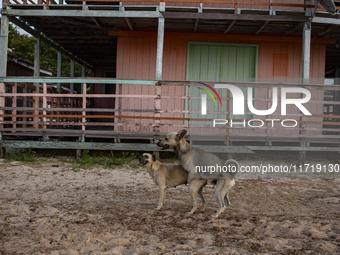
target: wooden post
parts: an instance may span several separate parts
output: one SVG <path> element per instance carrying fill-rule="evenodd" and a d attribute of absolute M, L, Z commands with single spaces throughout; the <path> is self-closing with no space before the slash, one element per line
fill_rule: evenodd
<path fill-rule="evenodd" d="M 0 83 L 0 93 L 2 94 L 6 92 L 5 87 L 6 89 L 6 84 L 4 83 Z M 0 106 L 1 108 L 5 107 L 5 96 L 1 96 L 0 99 Z M 0 117 L 0 128 L 3 128 L 3 119 L 5 119 L 1 116 Z M 1 110 L 0 108 L 0 115 L 2 115 L 4 114 L 4 110 Z"/>
<path fill-rule="evenodd" d="M 118 115 L 121 116 L 122 99 L 120 96 L 118 99 Z M 122 84 L 119 84 L 118 87 L 118 94 L 121 95 L 122 93 Z M 117 142 L 119 143 L 121 142 L 119 133 L 118 136 Z M 121 131 L 121 127 L 122 126 L 118 125 L 117 128 L 118 131 Z M 117 119 L 118 123 L 119 124 L 121 123 L 121 119 L 119 118 Z"/>
<path fill-rule="evenodd" d="M 6 148 L 0 147 L 0 158 L 4 158 L 6 154 Z M 0 142 L 2 139 L 2 132 L 0 132 Z"/>
<path fill-rule="evenodd" d="M 25 97 L 27 96 L 23 97 L 23 105 L 25 109 L 26 109 L 27 105 L 27 97 Z M 25 83 L 25 87 L 23 89 L 23 93 L 27 93 L 28 91 L 28 87 L 27 83 Z M 25 110 L 23 112 L 24 115 L 27 115 L 27 111 Z M 24 121 L 26 122 L 27 121 L 27 117 L 24 117 L 23 120 Z M 23 124 L 23 128 L 26 128 L 27 126 L 27 124 Z"/>
<path fill-rule="evenodd" d="M 40 75 L 40 49 L 41 41 L 40 34 L 37 38 L 37 41 L 35 45 L 34 58 L 34 77 L 39 77 Z M 40 97 L 34 97 L 34 107 L 38 108 L 39 107 Z M 39 121 L 39 118 L 38 117 L 34 117 L 34 128 L 38 128 L 39 126 L 39 124 L 35 124 Z M 33 93 L 39 93 L 39 83 L 34 83 L 35 87 L 35 92 Z M 39 111 L 35 110 L 34 111 L 34 115 L 38 115 L 39 113 Z"/>
<path fill-rule="evenodd" d="M 1 17 L 1 22 L 0 41 L 0 77 L 6 77 L 7 73 L 7 59 L 8 39 L 8 35 L 9 19 L 6 15 L 2 14 Z"/>
<path fill-rule="evenodd" d="M 82 86 L 82 92 L 83 90 L 82 96 L 83 94 L 82 101 L 83 99 L 82 106 L 82 114 L 83 116 L 86 115 L 86 110 L 85 112 L 86 106 L 86 83 L 83 83 Z M 85 142 L 85 121 L 86 121 L 85 117 L 82 117 L 82 136 L 80 138 L 80 142 Z M 76 157 L 79 158 L 81 157 L 81 150 L 77 149 L 79 150 L 76 150 Z"/>
<path fill-rule="evenodd" d="M 0 60 L 1 58 L 0 65 L 0 77 L 6 77 L 7 71 L 7 59 L 8 37 L 8 30 L 9 20 L 7 16 L 3 14 L 1 16 L 1 20 L 0 41 Z M 6 84 L 4 83 L 0 83 L 0 93 L 5 93 L 6 91 Z M 5 97 L 1 95 L 0 100 L 0 107 L 5 107 Z M 2 159 L 5 155 L 5 148 L 0 147 L 0 156 Z M 3 117 L 0 117 L 0 128 L 3 128 Z M 5 111 L 1 110 L 0 109 L 0 114 L 3 115 Z M 2 132 L 0 132 L 0 140 L 2 140 Z"/>
<path fill-rule="evenodd" d="M 302 83 L 307 84 L 309 84 L 310 72 L 310 60 L 311 40 L 311 23 L 307 22 L 304 24 L 303 33 L 303 37 L 302 58 Z M 301 151 L 300 153 L 299 151 L 299 164 L 304 164 L 306 156 L 306 152 L 305 151 Z M 299 134 L 302 134 L 303 132 L 302 130 L 303 126 L 301 123 L 299 126 Z M 305 146 L 306 141 L 301 141 L 301 146 Z M 302 117 L 299 117 L 300 121 L 302 121 Z M 302 98 L 303 94 L 300 94 L 301 99 Z"/>
<path fill-rule="evenodd" d="M 59 79 L 62 75 L 62 55 L 61 51 L 58 51 L 57 58 L 57 76 Z M 57 93 L 61 93 L 61 85 L 59 82 L 57 85 Z"/>
<path fill-rule="evenodd" d="M 62 55 L 61 51 L 58 51 L 57 56 L 57 76 L 59 79 L 62 75 Z M 61 94 L 61 84 L 59 83 L 57 83 L 57 93 Z M 60 108 L 61 106 L 61 98 L 57 98 L 57 108 Z M 57 122 L 60 122 L 61 120 L 61 118 L 56 118 Z M 57 111 L 57 115 L 60 115 L 60 113 L 61 112 Z M 58 125 L 57 127 L 58 129 L 62 127 Z"/>
<path fill-rule="evenodd" d="M 46 116 L 47 100 L 47 84 L 45 83 L 43 83 L 43 110 L 44 108 L 43 113 L 43 115 Z M 43 117 L 43 128 L 45 132 L 46 129 L 46 117 Z"/>
<path fill-rule="evenodd" d="M 38 128 L 39 127 L 38 120 L 39 122 L 39 117 L 37 115 L 39 115 L 39 111 L 38 110 L 34 110 L 34 115 L 38 117 L 36 117 L 33 118 L 34 122 L 33 120 L 33 126 L 34 128 Z M 33 107 L 35 108 L 39 108 L 39 104 L 40 98 L 39 96 L 34 96 L 33 99 L 34 100 L 33 103 Z M 32 93 L 39 93 L 39 90 L 36 90 Z"/>
<path fill-rule="evenodd" d="M 162 78 L 162 65 L 163 55 L 164 37 L 164 30 L 165 22 L 164 17 L 159 17 L 158 20 L 158 29 L 157 46 L 156 65 L 156 78 L 157 80 L 161 80 Z M 165 6 L 160 3 L 161 4 L 159 8 L 161 12 L 162 11 L 165 11 Z"/>
<path fill-rule="evenodd" d="M 83 95 L 82 99 L 83 99 L 82 105 L 83 111 L 82 110 L 82 115 L 86 115 L 86 110 L 85 112 L 86 108 L 86 83 L 84 83 L 82 84 L 83 88 Z M 82 123 L 83 123 L 82 127 L 82 131 L 85 131 L 85 118 L 82 118 Z"/>
<path fill-rule="evenodd" d="M 158 28 L 157 45 L 156 66 L 156 79 L 161 81 L 162 77 L 162 69 L 163 57 L 164 39 L 164 35 L 165 21 L 164 17 L 159 17 L 158 20 Z M 155 89 L 155 93 L 157 97 L 155 99 L 155 109 L 154 116 L 156 117 L 160 117 L 160 113 L 159 111 L 161 108 L 161 86 L 157 84 L 156 83 Z M 159 132 L 160 130 L 160 120 L 154 120 L 154 124 L 153 131 L 155 132 Z M 165 11 L 165 4 L 164 2 L 160 2 L 159 11 Z M 159 153 L 157 150 L 155 153 L 154 151 L 155 158 L 158 159 L 159 157 Z M 157 134 L 154 138 L 155 143 L 159 140 L 159 136 Z"/>
<path fill-rule="evenodd" d="M 75 67 L 75 60 L 73 59 L 71 59 L 70 76 L 71 77 L 73 78 L 74 77 Z M 70 94 L 74 94 L 74 83 L 70 83 Z M 73 108 L 73 102 L 74 98 L 68 98 L 68 102 L 70 103 L 70 108 Z M 68 118 L 69 121 L 73 121 L 73 118 Z M 69 114 L 71 115 L 74 113 L 72 112 Z"/>
<path fill-rule="evenodd" d="M 299 154 L 299 158 L 298 162 L 299 166 L 302 165 L 300 166 L 304 166 L 306 158 L 306 151 L 300 151 Z"/>
<path fill-rule="evenodd" d="M 307 84 L 309 83 L 310 71 L 310 60 L 311 40 L 311 27 L 309 22 L 307 22 L 304 24 L 303 33 L 303 39 L 302 58 L 302 83 Z"/>
<path fill-rule="evenodd" d="M 155 99 L 155 103 L 154 108 L 155 106 L 154 113 L 154 117 L 160 117 L 161 101 L 161 86 L 157 84 L 156 83 L 155 90 L 155 95 L 157 96 Z M 160 120 L 155 119 L 154 122 L 153 132 L 160 132 Z M 155 150 L 154 154 L 157 160 L 158 158 L 159 160 L 159 152 Z M 159 141 L 159 135 L 155 135 L 154 137 L 154 141 L 157 142 Z"/>
<path fill-rule="evenodd" d="M 230 117 L 230 98 L 229 100 L 230 96 L 230 91 L 228 88 L 227 94 L 227 98 L 228 98 L 226 107 L 227 109 L 227 119 L 229 123 L 230 119 L 229 121 Z M 227 124 L 226 130 L 227 134 L 226 139 L 226 146 L 229 146 L 230 145 L 230 141 L 229 141 L 230 139 L 229 134 L 230 130 L 228 125 Z M 232 155 L 231 153 L 227 153 L 227 159 L 232 159 Z"/>
<path fill-rule="evenodd" d="M 12 101 L 12 107 L 17 107 L 17 96 L 13 96 Z M 14 117 L 12 117 L 13 125 L 13 129 L 17 128 L 16 127 L 16 120 L 17 120 L 16 116 Z M 12 90 L 14 92 L 12 93 L 17 93 L 17 82 L 15 82 Z M 17 110 L 13 110 L 12 113 L 14 115 L 18 114 L 17 113 Z M 17 131 L 13 130 L 12 133 L 14 133 Z"/>

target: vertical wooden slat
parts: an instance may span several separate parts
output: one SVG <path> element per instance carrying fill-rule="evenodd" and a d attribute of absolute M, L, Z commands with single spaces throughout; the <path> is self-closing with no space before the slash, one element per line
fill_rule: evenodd
<path fill-rule="evenodd" d="M 40 98 L 39 96 L 34 96 L 33 99 L 34 100 L 33 107 L 35 108 L 39 108 L 39 104 Z M 38 128 L 39 126 L 39 124 L 37 124 L 39 120 L 39 117 L 34 117 L 33 120 L 34 120 L 33 125 L 34 128 Z M 34 115 L 39 115 L 39 111 L 38 110 L 34 110 Z M 38 93 L 39 95 L 39 90 L 35 90 L 34 93 Z"/>
<path fill-rule="evenodd" d="M 42 105 L 44 109 L 48 108 L 47 107 L 47 84 L 45 83 L 43 83 L 43 105 Z M 46 127 L 46 117 L 43 117 L 43 128 L 45 131 Z M 43 110 L 43 115 L 46 116 L 46 111 L 47 110 Z"/>
<path fill-rule="evenodd" d="M 58 51 L 57 56 L 57 77 L 62 77 L 62 55 L 61 51 Z M 60 93 L 61 91 L 61 85 L 59 82 L 57 85 L 57 92 Z"/>
<path fill-rule="evenodd" d="M 56 106 L 57 108 L 61 108 L 61 98 L 57 97 L 59 98 L 54 99 L 56 100 Z M 61 120 L 62 119 L 57 117 L 56 119 L 57 123 L 61 121 Z M 58 130 L 60 128 L 62 127 L 59 125 L 57 125 Z M 57 111 L 57 115 L 60 115 L 60 111 Z"/>
<path fill-rule="evenodd" d="M 5 93 L 5 89 L 6 87 L 5 83 L 0 83 L 0 92 L 1 94 Z M 5 107 L 5 96 L 0 96 L 0 107 Z M 3 158 L 5 155 L 5 148 L 2 148 L 0 145 L 0 158 Z M 4 117 L 0 116 L 0 128 L 3 128 L 3 118 Z M 3 115 L 4 113 L 4 111 L 0 109 L 0 115 Z M 2 132 L 0 132 L 0 142 L 2 139 Z"/>
<path fill-rule="evenodd" d="M 0 83 L 0 94 L 1 94 L 5 93 L 5 89 L 6 87 L 5 83 Z M 5 96 L 0 96 L 0 107 L 5 107 Z M 3 128 L 3 118 L 4 117 L 0 116 L 0 127 Z M 0 108 L 0 115 L 3 115 L 4 114 L 4 110 L 1 110 Z"/>
<path fill-rule="evenodd" d="M 26 109 L 27 105 L 27 98 L 26 95 L 23 99 L 23 107 L 25 107 Z M 28 89 L 28 87 L 27 83 L 25 83 L 25 87 L 23 89 L 23 93 L 27 93 Z M 28 114 L 27 113 L 27 112 L 25 109 L 23 112 L 24 115 Z M 27 117 L 24 117 L 23 120 L 23 121 L 27 121 Z M 25 124 L 24 123 L 23 128 L 26 128 L 27 126 L 27 124 Z"/>
<path fill-rule="evenodd" d="M 13 96 L 12 101 L 12 107 L 17 107 L 17 96 Z M 17 93 L 17 82 L 15 82 L 13 88 L 12 92 L 15 93 Z M 14 122 L 13 124 L 13 128 L 16 128 L 16 119 L 17 119 L 16 117 L 12 117 L 12 121 Z M 16 115 L 17 114 L 17 110 L 13 110 L 12 113 L 14 115 Z M 13 129 L 12 133 L 16 132 Z"/>
<path fill-rule="evenodd" d="M 160 111 L 159 111 L 161 108 L 161 86 L 157 84 L 155 87 L 155 95 L 157 96 L 155 99 L 155 108 L 154 117 L 160 117 Z M 155 119 L 154 122 L 153 132 L 159 132 L 160 130 L 160 125 L 159 127 L 160 121 L 160 120 Z M 159 157 L 159 152 L 154 152 L 154 154 L 157 160 Z M 157 141 L 159 140 L 159 136 L 155 136 L 155 141 Z"/>
<path fill-rule="evenodd" d="M 118 115 L 121 116 L 122 103 L 122 99 L 120 96 L 118 99 Z M 118 87 L 118 94 L 121 95 L 122 93 L 122 84 L 119 84 Z M 120 131 L 121 131 L 121 127 L 122 126 L 118 125 L 117 130 Z M 121 119 L 119 118 L 117 119 L 119 124 L 121 123 Z M 118 142 L 120 142 L 120 138 L 118 136 Z"/>
<path fill-rule="evenodd" d="M 82 86 L 82 96 L 83 94 L 82 101 L 82 115 L 84 116 L 86 113 L 86 111 L 84 111 L 86 108 L 86 87 L 87 87 L 86 83 L 83 83 Z M 85 117 L 82 117 L 82 134 L 80 138 L 80 142 L 85 142 L 85 132 L 84 132 L 86 128 L 85 127 L 86 120 Z M 77 149 L 79 150 L 76 150 L 76 157 L 79 158 L 81 157 L 81 150 Z"/>
<path fill-rule="evenodd" d="M 83 112 L 82 110 L 82 115 L 85 115 L 86 113 L 87 112 L 83 110 L 86 109 L 86 83 L 84 83 L 82 84 L 83 88 L 83 95 L 82 100 L 83 100 L 82 104 Z M 85 131 L 85 118 L 82 118 L 82 131 Z"/>

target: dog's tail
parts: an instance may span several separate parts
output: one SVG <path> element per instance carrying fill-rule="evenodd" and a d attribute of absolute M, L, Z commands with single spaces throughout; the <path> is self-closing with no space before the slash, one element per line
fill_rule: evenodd
<path fill-rule="evenodd" d="M 239 171 L 240 167 L 240 166 L 238 162 L 236 160 L 232 159 L 227 159 L 229 160 L 226 160 L 224 165 L 226 166 L 231 165 L 230 170 L 231 178 L 233 178 L 233 180 Z"/>

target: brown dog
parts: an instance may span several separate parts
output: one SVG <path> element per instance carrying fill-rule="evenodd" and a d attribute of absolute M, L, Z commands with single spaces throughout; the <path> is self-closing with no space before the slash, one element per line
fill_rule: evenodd
<path fill-rule="evenodd" d="M 218 217 L 226 208 L 230 203 L 228 196 L 228 193 L 235 184 L 235 177 L 240 167 L 237 161 L 230 159 L 223 163 L 218 157 L 213 154 L 192 146 L 183 138 L 187 132 L 184 128 L 182 131 L 168 133 L 165 138 L 156 144 L 163 149 L 173 149 L 180 160 L 182 166 L 188 173 L 188 182 L 190 186 L 190 193 L 193 200 L 193 207 L 189 214 L 191 214 L 195 212 L 198 206 L 197 199 L 197 193 L 202 188 L 201 186 L 209 180 L 217 183 L 215 193 L 219 207 L 219 209 L 213 217 Z M 229 169 L 225 172 L 213 173 L 198 172 L 197 168 L 208 168 L 215 167 L 221 169 Z M 230 169 L 230 165 L 234 165 L 234 167 Z"/>
<path fill-rule="evenodd" d="M 147 153 L 143 153 L 139 158 L 139 163 L 146 166 L 150 175 L 155 183 L 159 186 L 160 191 L 159 198 L 159 202 L 157 210 L 161 209 L 164 203 L 165 195 L 165 191 L 167 187 L 175 187 L 183 184 L 187 184 L 188 173 L 179 165 L 166 165 L 156 160 L 154 155 Z M 202 211 L 206 210 L 205 209 L 205 201 L 202 192 L 205 185 L 201 185 L 201 188 L 198 193 L 202 201 L 203 206 Z"/>

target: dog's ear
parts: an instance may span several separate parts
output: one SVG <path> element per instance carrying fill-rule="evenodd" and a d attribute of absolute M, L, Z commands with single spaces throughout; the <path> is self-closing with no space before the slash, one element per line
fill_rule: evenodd
<path fill-rule="evenodd" d="M 156 159 L 155 155 L 152 155 L 152 160 L 155 161 L 156 161 Z"/>
<path fill-rule="evenodd" d="M 176 138 L 180 139 L 184 138 L 185 134 L 186 136 L 187 131 L 185 129 L 181 129 L 183 130 L 179 131 L 176 137 Z"/>

